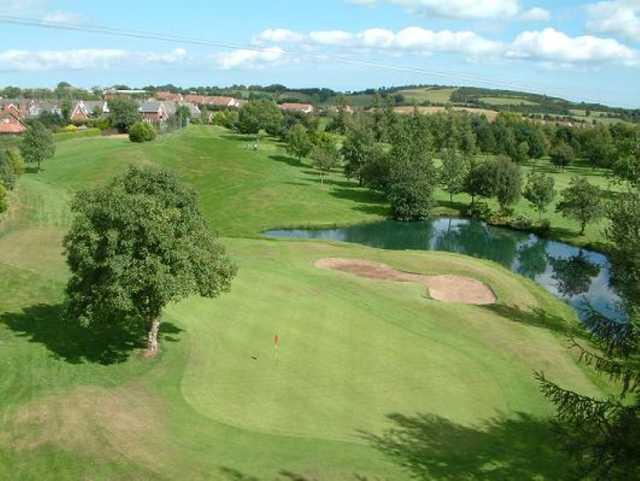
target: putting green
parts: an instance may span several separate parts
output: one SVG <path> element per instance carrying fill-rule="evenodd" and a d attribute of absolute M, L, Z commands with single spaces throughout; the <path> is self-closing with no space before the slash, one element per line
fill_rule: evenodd
<path fill-rule="evenodd" d="M 521 411 L 539 415 L 551 413 L 530 373 L 543 369 L 550 376 L 562 375 L 581 391 L 594 392 L 594 386 L 578 368 L 561 341 L 552 332 L 505 319 L 492 306 L 448 305 L 425 298 L 421 286 L 370 280 L 314 268 L 313 261 L 327 256 L 366 258 L 428 274 L 456 273 L 478 279 L 495 288 L 500 306 L 519 306 L 524 310 L 556 301 L 536 286 L 490 263 L 451 254 L 381 252 L 363 247 L 327 245 L 307 242 L 268 242 L 232 240 L 229 244 L 235 257 L 240 260 L 240 271 L 232 292 L 215 301 L 191 300 L 171 310 L 172 317 L 182 319 L 192 332 L 189 360 L 182 383 L 183 395 L 198 412 L 212 419 L 248 430 L 289 435 L 359 442 L 361 431 L 380 432 L 391 412 L 412 413 L 425 411 L 468 424 L 499 415 L 510 415 Z M 281 339 L 278 351 L 274 346 L 274 335 Z"/>

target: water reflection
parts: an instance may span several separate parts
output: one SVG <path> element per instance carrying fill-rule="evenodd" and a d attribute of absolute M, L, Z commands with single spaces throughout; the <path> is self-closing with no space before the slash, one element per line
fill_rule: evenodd
<path fill-rule="evenodd" d="M 533 280 L 555 295 L 569 302 L 580 313 L 585 301 L 607 316 L 619 319 L 621 315 L 618 308 L 619 299 L 611 286 L 610 262 L 604 255 L 559 242 L 545 240 L 531 234 L 490 226 L 478 221 L 450 218 L 441 218 L 417 223 L 401 223 L 390 221 L 359 225 L 336 229 L 312 230 L 275 230 L 264 233 L 269 237 L 332 240 L 361 244 L 378 248 L 400 250 L 408 249 L 419 250 L 434 250 L 454 252 L 495 261 L 516 272 Z"/>

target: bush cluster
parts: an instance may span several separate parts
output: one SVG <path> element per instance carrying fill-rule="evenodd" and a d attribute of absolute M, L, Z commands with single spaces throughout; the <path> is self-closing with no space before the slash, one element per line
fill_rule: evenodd
<path fill-rule="evenodd" d="M 146 142 L 154 140 L 156 136 L 156 132 L 154 128 L 149 123 L 139 121 L 132 125 L 129 129 L 129 137 L 130 141 L 139 143 Z"/>

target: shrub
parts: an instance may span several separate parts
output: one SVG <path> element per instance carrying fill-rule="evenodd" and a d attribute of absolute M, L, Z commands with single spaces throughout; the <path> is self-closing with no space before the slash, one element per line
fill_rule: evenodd
<path fill-rule="evenodd" d="M 536 230 L 538 234 L 539 235 L 543 237 L 548 236 L 551 232 L 551 223 L 548 219 L 545 219 L 541 220 L 539 225 L 537 229 Z"/>
<path fill-rule="evenodd" d="M 533 223 L 531 219 L 526 215 L 520 214 L 515 217 L 511 220 L 510 224 L 514 229 L 523 230 L 528 230 L 532 228 Z"/>
<path fill-rule="evenodd" d="M 140 143 L 144 142 L 151 141 L 156 138 L 156 133 L 154 128 L 149 124 L 145 122 L 137 122 L 129 128 L 129 137 L 130 141 Z"/>
<path fill-rule="evenodd" d="M 6 211 L 8 207 L 8 204 L 7 193 L 5 189 L 1 184 L 0 187 L 0 213 L 2 213 Z"/>
<path fill-rule="evenodd" d="M 467 207 L 465 211 L 465 215 L 472 218 L 481 219 L 487 219 L 491 217 L 492 211 L 488 204 L 480 201 L 481 202 L 476 202 Z"/>
<path fill-rule="evenodd" d="M 25 163 L 18 149 L 9 149 L 7 152 L 7 157 L 15 175 L 18 176 L 23 175 L 25 171 Z"/>
<path fill-rule="evenodd" d="M 70 124 L 61 129 L 62 131 L 67 132 L 74 132 L 78 130 L 78 128 L 76 125 Z"/>
<path fill-rule="evenodd" d="M 16 176 L 12 166 L 5 151 L 0 149 L 0 184 L 4 186 L 8 190 L 13 190 L 15 186 L 16 180 Z"/>

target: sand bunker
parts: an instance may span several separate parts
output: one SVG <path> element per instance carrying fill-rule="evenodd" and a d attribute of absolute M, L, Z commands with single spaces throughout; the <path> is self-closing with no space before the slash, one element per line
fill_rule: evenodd
<path fill-rule="evenodd" d="M 318 268 L 342 271 L 361 277 L 374 279 L 416 283 L 427 287 L 430 297 L 442 302 L 481 305 L 495 304 L 496 300 L 495 294 L 488 286 L 477 280 L 463 276 L 449 275 L 430 276 L 399 271 L 387 265 L 364 260 L 354 259 L 326 258 L 318 260 L 313 264 Z"/>

